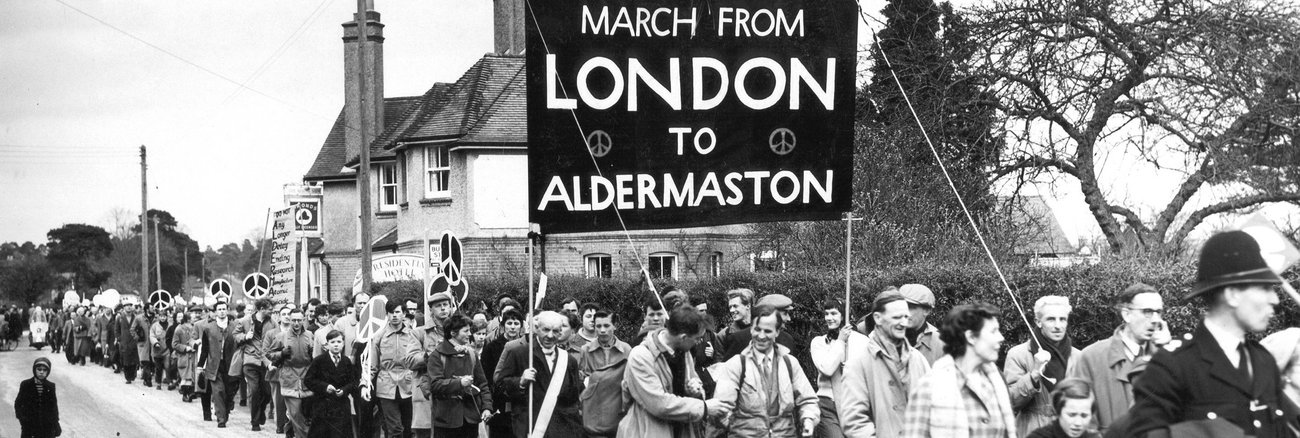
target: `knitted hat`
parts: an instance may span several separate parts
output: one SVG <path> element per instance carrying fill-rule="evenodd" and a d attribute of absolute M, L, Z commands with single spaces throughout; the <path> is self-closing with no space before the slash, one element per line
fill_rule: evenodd
<path fill-rule="evenodd" d="M 48 370 L 46 371 L 52 370 L 51 361 L 44 357 L 40 357 L 35 360 L 32 368 L 34 374 L 38 367 L 44 366 Z"/>
<path fill-rule="evenodd" d="M 1243 231 L 1231 231 L 1216 234 L 1207 240 L 1201 251 L 1198 267 L 1197 281 L 1184 299 L 1189 299 L 1224 286 L 1252 284 L 1263 284 L 1272 285 L 1281 284 L 1282 279 L 1271 270 L 1263 258 L 1258 243 L 1251 235 Z"/>

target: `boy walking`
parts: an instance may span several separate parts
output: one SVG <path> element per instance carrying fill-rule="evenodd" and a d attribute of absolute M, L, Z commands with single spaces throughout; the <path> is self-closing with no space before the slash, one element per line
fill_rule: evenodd
<path fill-rule="evenodd" d="M 47 358 L 42 357 L 35 360 L 33 366 L 34 377 L 21 382 L 17 396 L 14 403 L 16 416 L 21 426 L 21 437 L 26 437 L 39 438 L 56 437 L 61 435 L 58 406 L 54 383 L 47 380 L 51 370 L 51 363 Z"/>

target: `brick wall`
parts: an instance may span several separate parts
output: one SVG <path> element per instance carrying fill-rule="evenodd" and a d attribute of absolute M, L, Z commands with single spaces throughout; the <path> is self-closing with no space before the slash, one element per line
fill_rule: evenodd
<path fill-rule="evenodd" d="M 323 301 L 330 301 L 342 299 L 351 295 L 355 275 L 360 266 L 360 255 L 356 253 L 329 253 L 324 255 L 324 262 L 328 267 L 328 287 L 326 291 L 328 296 L 319 298 Z"/>

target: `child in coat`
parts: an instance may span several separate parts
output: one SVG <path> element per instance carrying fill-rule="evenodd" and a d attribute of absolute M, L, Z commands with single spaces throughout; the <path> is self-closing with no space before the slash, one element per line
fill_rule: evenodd
<path fill-rule="evenodd" d="M 35 360 L 33 366 L 34 377 L 21 382 L 17 396 L 14 403 L 16 416 L 21 426 L 21 437 L 43 438 L 54 437 L 61 435 L 61 428 L 59 424 L 59 415 L 55 384 L 47 380 L 51 370 L 51 363 L 47 358 L 42 357 Z"/>

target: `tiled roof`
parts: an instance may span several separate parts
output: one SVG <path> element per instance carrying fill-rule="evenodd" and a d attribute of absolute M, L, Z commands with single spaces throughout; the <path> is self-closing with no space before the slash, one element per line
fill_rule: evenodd
<path fill-rule="evenodd" d="M 385 99 L 385 130 L 371 142 L 371 160 L 382 160 L 394 157 L 400 142 L 447 140 L 453 147 L 457 144 L 472 145 L 524 146 L 527 142 L 524 57 L 489 54 L 483 57 L 453 84 L 436 83 L 422 96 Z M 341 113 L 304 180 L 323 180 L 344 177 L 349 178 L 354 174 L 339 172 L 344 166 L 353 167 L 360 161 L 358 156 L 345 157 L 343 120 Z"/>
<path fill-rule="evenodd" d="M 395 143 L 399 135 L 410 128 L 417 120 L 419 115 L 434 108 L 445 105 L 448 91 L 453 85 L 444 83 L 436 83 L 414 104 L 409 106 L 406 111 L 401 114 L 395 119 L 387 121 L 388 128 L 376 138 L 371 145 L 372 159 L 377 157 L 384 158 L 395 156 L 394 152 L 385 147 Z M 359 157 L 351 157 L 349 164 L 354 165 L 359 161 Z"/>
<path fill-rule="evenodd" d="M 394 150 L 400 142 L 446 139 L 461 143 L 515 143 L 521 145 L 527 142 L 526 115 L 526 104 L 524 98 L 524 58 L 516 56 L 485 55 L 449 88 L 436 104 L 423 105 L 403 131 L 392 137 L 390 141 L 381 147 Z"/>
<path fill-rule="evenodd" d="M 1020 235 L 1016 237 L 1017 242 L 1014 246 L 1013 253 L 1022 255 L 1073 254 L 1077 251 L 1066 236 L 1060 223 L 1057 219 L 1054 211 L 1041 196 L 1018 196 L 1009 203 L 1011 221 Z"/>
<path fill-rule="evenodd" d="M 341 178 L 352 178 L 354 174 L 340 172 L 349 161 L 355 161 L 357 157 L 345 157 L 346 153 L 345 136 L 346 131 L 343 112 L 341 109 L 315 160 L 303 179 L 308 181 L 319 180 L 327 180 Z M 384 98 L 385 123 L 388 127 L 411 107 L 422 100 L 421 96 Z"/>

